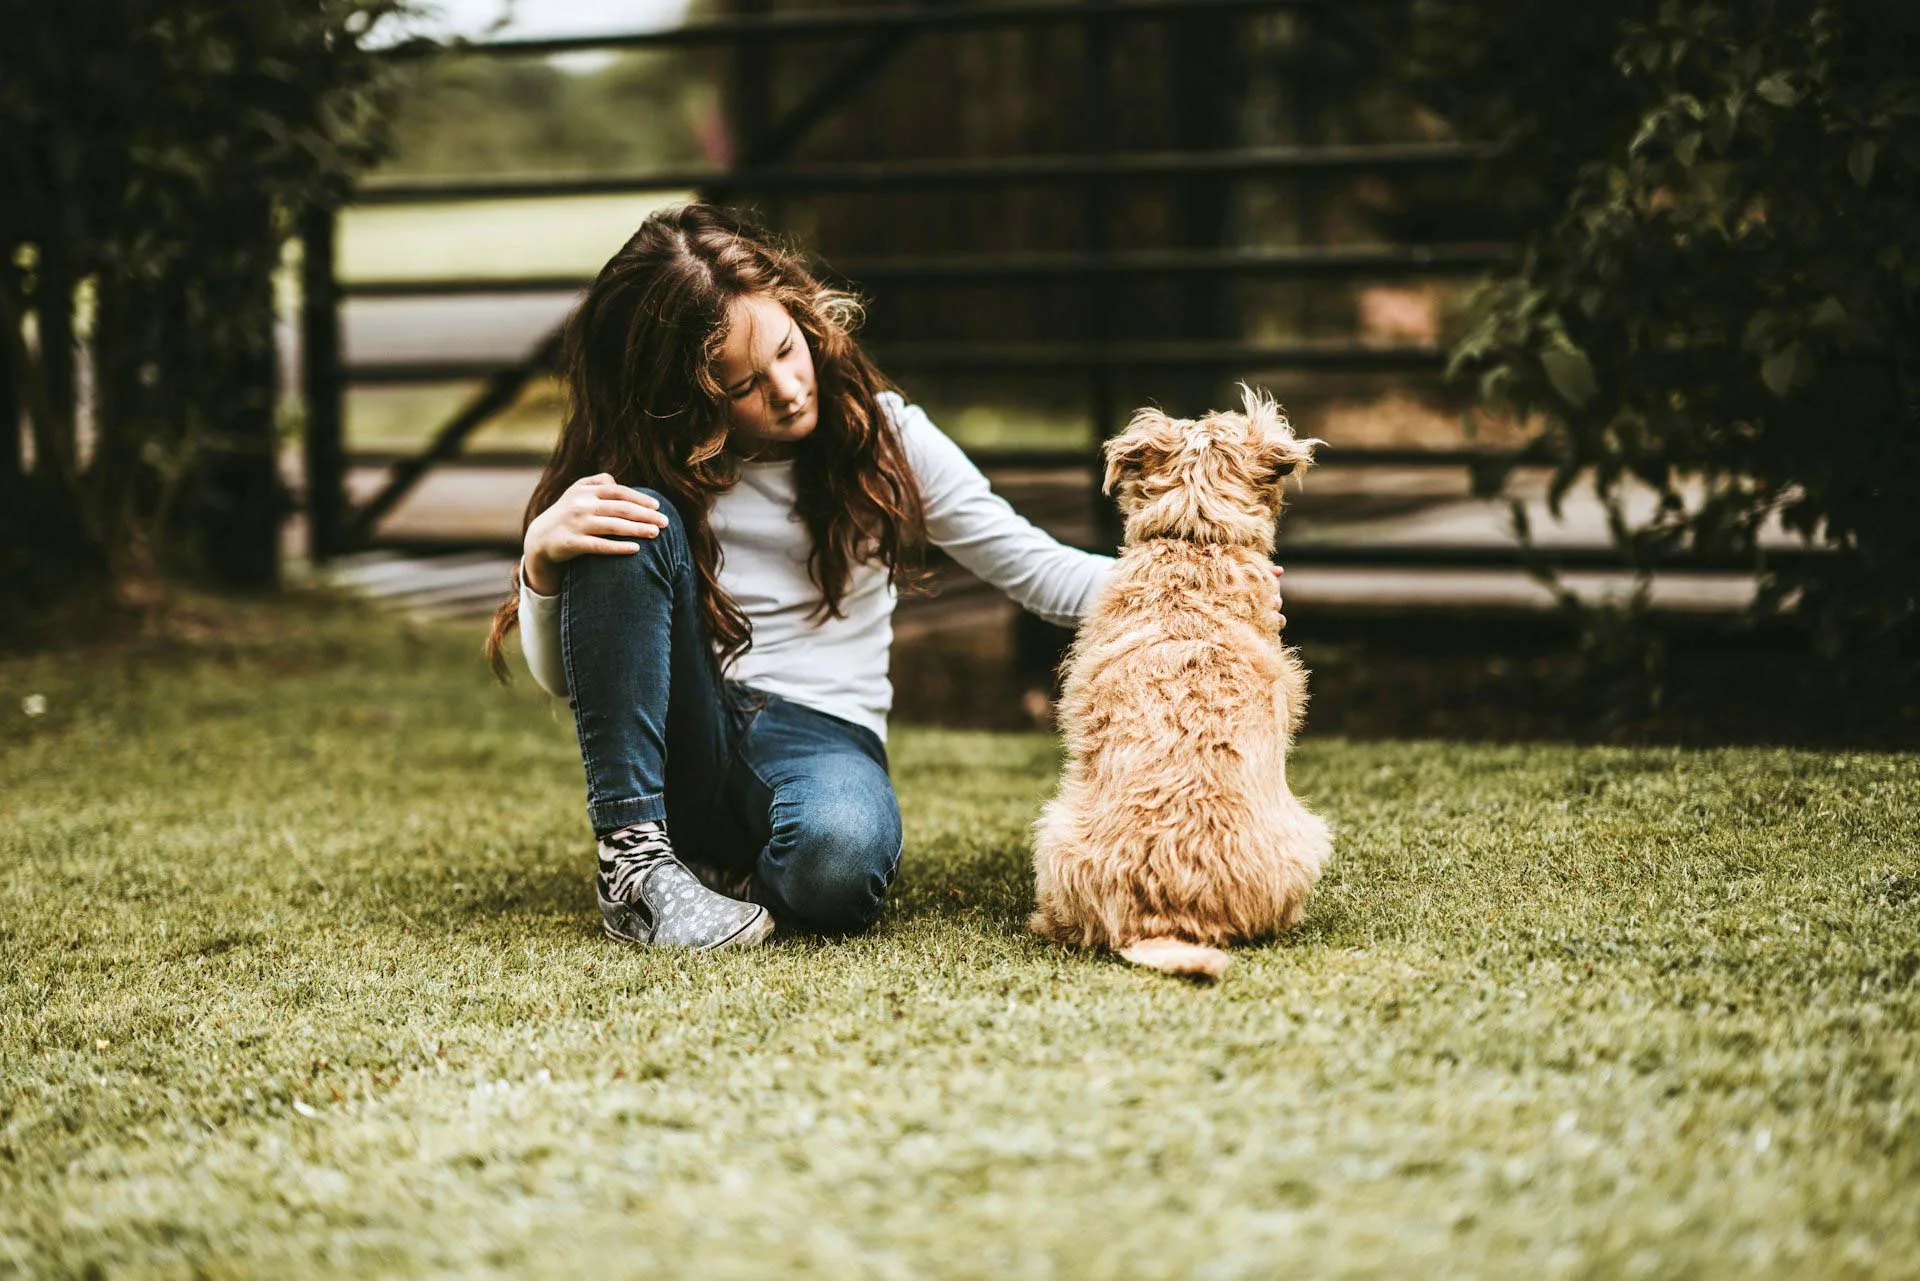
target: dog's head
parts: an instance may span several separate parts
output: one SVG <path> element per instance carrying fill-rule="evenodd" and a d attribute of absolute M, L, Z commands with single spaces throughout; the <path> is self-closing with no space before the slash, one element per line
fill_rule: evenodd
<path fill-rule="evenodd" d="M 1314 439 L 1297 440 L 1282 409 L 1267 395 L 1243 384 L 1243 410 L 1217 412 L 1197 420 L 1174 419 L 1156 408 L 1139 409 L 1125 431 L 1107 442 L 1104 492 L 1116 493 L 1129 545 L 1154 537 L 1175 537 L 1193 541 L 1250 545 L 1271 554 L 1276 519 L 1282 505 L 1284 480 L 1311 465 Z"/>

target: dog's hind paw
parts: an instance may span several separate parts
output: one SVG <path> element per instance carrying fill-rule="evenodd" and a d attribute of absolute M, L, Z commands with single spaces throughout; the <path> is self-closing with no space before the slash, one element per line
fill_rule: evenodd
<path fill-rule="evenodd" d="M 1030 915 L 1027 924 L 1028 930 L 1035 935 L 1057 942 L 1063 941 L 1052 919 L 1042 910 L 1037 910 Z"/>

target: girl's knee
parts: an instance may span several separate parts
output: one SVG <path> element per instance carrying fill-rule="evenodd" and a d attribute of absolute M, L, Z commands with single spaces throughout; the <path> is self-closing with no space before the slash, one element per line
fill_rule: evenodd
<path fill-rule="evenodd" d="M 795 830 L 776 887 L 789 906 L 810 928 L 829 933 L 857 932 L 868 928 L 879 918 L 901 854 L 901 835 L 897 813 L 892 806 L 843 802 L 811 807 Z"/>
<path fill-rule="evenodd" d="M 610 541 L 634 545 L 634 553 L 584 553 L 564 562 L 565 572 L 570 580 L 595 580 L 609 583 L 677 571 L 690 563 L 690 551 L 678 511 L 670 500 L 657 491 L 643 488 L 636 492 L 653 497 L 667 518 L 668 524 L 653 535 L 608 534 L 600 535 Z"/>
<path fill-rule="evenodd" d="M 671 499 L 660 491 L 645 487 L 631 487 L 642 496 L 651 499 L 658 505 L 658 509 L 669 518 L 669 529 L 679 524 L 680 513 Z"/>

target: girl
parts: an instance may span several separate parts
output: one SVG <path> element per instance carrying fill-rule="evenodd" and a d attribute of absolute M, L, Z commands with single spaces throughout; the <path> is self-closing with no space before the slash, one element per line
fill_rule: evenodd
<path fill-rule="evenodd" d="M 858 303 L 821 285 L 756 227 L 731 210 L 696 204 L 654 213 L 601 271 L 567 325 L 564 365 L 570 408 L 555 452 L 529 504 L 516 595 L 500 606 L 486 649 L 503 680 L 502 641 L 518 620 L 534 680 L 572 703 L 599 857 L 598 896 L 606 933 L 619 941 L 703 949 L 753 945 L 782 923 L 831 934 L 862 930 L 876 920 L 902 854 L 902 828 L 885 749 L 891 614 L 915 544 L 924 537 L 1036 615 L 1069 626 L 1085 613 L 1114 561 L 1062 545 L 1011 510 L 957 447 L 882 377 L 851 337 Z"/>

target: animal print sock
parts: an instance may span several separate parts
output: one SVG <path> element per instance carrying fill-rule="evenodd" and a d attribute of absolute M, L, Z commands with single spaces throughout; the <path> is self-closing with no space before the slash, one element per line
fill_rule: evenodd
<path fill-rule="evenodd" d="M 598 865 L 602 895 L 613 901 L 631 901 L 647 873 L 663 863 L 674 861 L 674 851 L 664 822 L 655 820 L 630 824 L 600 838 L 597 843 Z"/>

